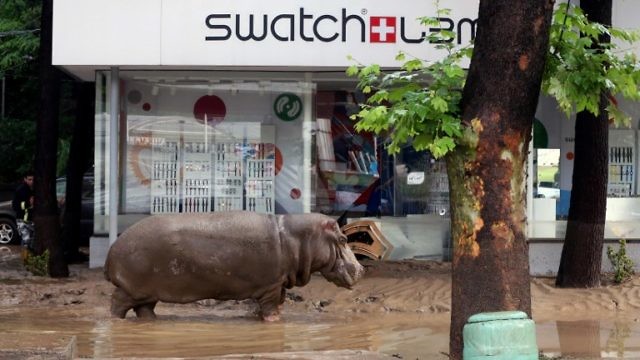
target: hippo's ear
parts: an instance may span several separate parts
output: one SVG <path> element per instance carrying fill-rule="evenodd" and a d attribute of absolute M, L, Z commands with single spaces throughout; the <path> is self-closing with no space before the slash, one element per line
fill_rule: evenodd
<path fill-rule="evenodd" d="M 325 219 L 327 220 L 323 220 L 321 224 L 321 228 L 326 232 L 332 234 L 330 233 L 335 233 L 335 232 L 337 228 L 337 224 L 335 220 L 331 219 Z"/>
<path fill-rule="evenodd" d="M 335 220 L 331 219 L 327 219 L 322 221 L 322 228 L 325 230 L 335 230 L 336 222 Z"/>
<path fill-rule="evenodd" d="M 336 239 L 339 243 L 343 243 L 343 244 L 347 242 L 347 238 L 341 231 L 336 221 L 332 219 L 326 219 L 328 220 L 323 220 L 322 224 L 322 228 L 331 238 Z"/>

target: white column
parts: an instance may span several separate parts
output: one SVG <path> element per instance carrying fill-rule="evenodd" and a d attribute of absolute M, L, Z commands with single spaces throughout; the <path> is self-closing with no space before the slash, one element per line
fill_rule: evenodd
<path fill-rule="evenodd" d="M 533 227 L 532 223 L 533 219 L 533 197 L 534 181 L 533 176 L 534 172 L 533 163 L 534 156 L 534 151 L 536 151 L 533 146 L 533 127 L 532 129 L 531 142 L 530 140 L 529 144 L 526 168 L 526 215 L 527 220 L 525 224 L 526 230 L 526 235 L 528 238 L 532 237 L 533 231 Z"/>
<path fill-rule="evenodd" d="M 118 67 L 111 67 L 110 88 L 110 117 L 109 121 L 110 126 L 109 143 L 109 243 L 110 247 L 116 241 L 118 234 L 118 165 L 119 159 L 118 142 L 119 104 L 119 71 Z"/>
<path fill-rule="evenodd" d="M 312 77 L 312 73 L 305 73 L 305 85 L 303 89 L 303 124 L 302 128 L 303 136 L 303 185 L 302 189 L 303 213 L 307 213 L 311 212 L 311 190 L 312 152 L 311 145 L 312 147 L 313 113 L 313 88 L 311 85 Z"/>

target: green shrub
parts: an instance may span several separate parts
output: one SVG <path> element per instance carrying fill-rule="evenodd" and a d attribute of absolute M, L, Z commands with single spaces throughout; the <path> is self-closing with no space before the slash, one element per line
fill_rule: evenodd
<path fill-rule="evenodd" d="M 43 254 L 39 255 L 29 254 L 25 261 L 25 268 L 29 271 L 34 275 L 39 276 L 47 276 L 48 274 L 49 253 L 46 249 Z"/>
<path fill-rule="evenodd" d="M 632 275 L 634 274 L 634 263 L 632 259 L 627 255 L 626 248 L 626 239 L 622 239 L 618 241 L 620 245 L 617 252 L 610 246 L 607 247 L 607 255 L 613 267 L 614 271 L 614 281 L 617 283 L 621 283 L 628 279 Z"/>

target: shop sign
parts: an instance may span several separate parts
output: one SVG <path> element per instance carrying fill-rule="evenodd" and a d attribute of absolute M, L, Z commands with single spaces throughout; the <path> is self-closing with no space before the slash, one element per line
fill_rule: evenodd
<path fill-rule="evenodd" d="M 425 37 L 442 29 L 458 33 L 454 43 L 465 45 L 475 37 L 478 0 L 441 0 L 438 7 L 452 10 L 439 18 L 439 25 L 433 26 L 420 24 L 419 17 L 438 16 L 435 2 L 420 0 L 401 0 L 390 2 L 361 0 L 345 1 L 281 0 L 268 2 L 251 0 L 137 0 L 133 3 L 125 0 L 57 0 L 54 4 L 54 40 L 53 60 L 55 65 L 146 65 L 151 67 L 166 66 L 238 66 L 267 67 L 271 66 L 320 68 L 329 67 L 343 69 L 355 62 L 350 57 L 362 63 L 376 63 L 385 67 L 399 67 L 395 58 L 400 50 L 424 60 L 435 60 L 446 55 L 446 51 L 427 41 Z"/>
<path fill-rule="evenodd" d="M 334 14 L 324 13 L 315 15 L 301 6 L 296 12 L 273 14 L 250 14 L 214 13 L 206 16 L 205 23 L 209 31 L 205 37 L 205 41 L 227 41 L 232 40 L 261 42 L 271 38 L 281 42 L 315 42 L 347 42 L 348 38 L 358 43 L 397 43 L 414 44 L 429 43 L 425 36 L 443 30 L 457 32 L 457 37 L 451 40 L 461 44 L 463 36 L 467 35 L 470 39 L 474 38 L 477 20 L 468 18 L 455 19 L 448 17 L 439 17 L 440 26 L 429 26 L 417 31 L 410 31 L 412 22 L 416 22 L 415 15 L 409 17 L 403 16 L 367 16 L 369 9 L 362 9 L 357 13 L 350 13 L 344 7 Z"/>
<path fill-rule="evenodd" d="M 352 1 L 348 3 L 341 1 L 307 1 L 283 0 L 274 2 L 269 2 L 270 6 L 255 6 L 255 1 L 241 1 L 217 3 L 215 7 L 203 6 L 204 12 L 198 13 L 198 7 L 179 19 L 190 19 L 186 21 L 167 22 L 165 34 L 173 34 L 191 28 L 186 36 L 167 40 L 162 50 L 182 46 L 184 51 L 167 54 L 166 60 L 173 62 L 183 61 L 185 55 L 192 49 L 194 55 L 209 58 L 227 65 L 345 67 L 353 64 L 351 57 L 362 63 L 376 63 L 386 67 L 397 67 L 401 64 L 394 59 L 400 50 L 423 59 L 434 60 L 445 55 L 445 51 L 436 49 L 436 44 L 425 39 L 430 34 L 444 30 L 456 32 L 458 36 L 452 41 L 460 45 L 469 43 L 476 35 L 477 1 L 442 0 L 439 7 L 452 9 L 451 14 L 439 17 L 439 25 L 422 25 L 418 18 L 437 15 L 437 10 L 432 2 L 419 0 L 403 0 L 391 2 Z M 163 14 L 172 14 L 185 8 L 182 2 L 165 0 L 166 4 Z"/>

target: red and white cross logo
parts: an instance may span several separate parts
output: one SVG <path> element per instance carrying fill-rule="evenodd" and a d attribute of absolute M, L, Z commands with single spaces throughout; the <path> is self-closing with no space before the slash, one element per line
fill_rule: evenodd
<path fill-rule="evenodd" d="M 380 17 L 370 16 L 370 42 L 375 43 L 396 43 L 396 17 Z"/>

